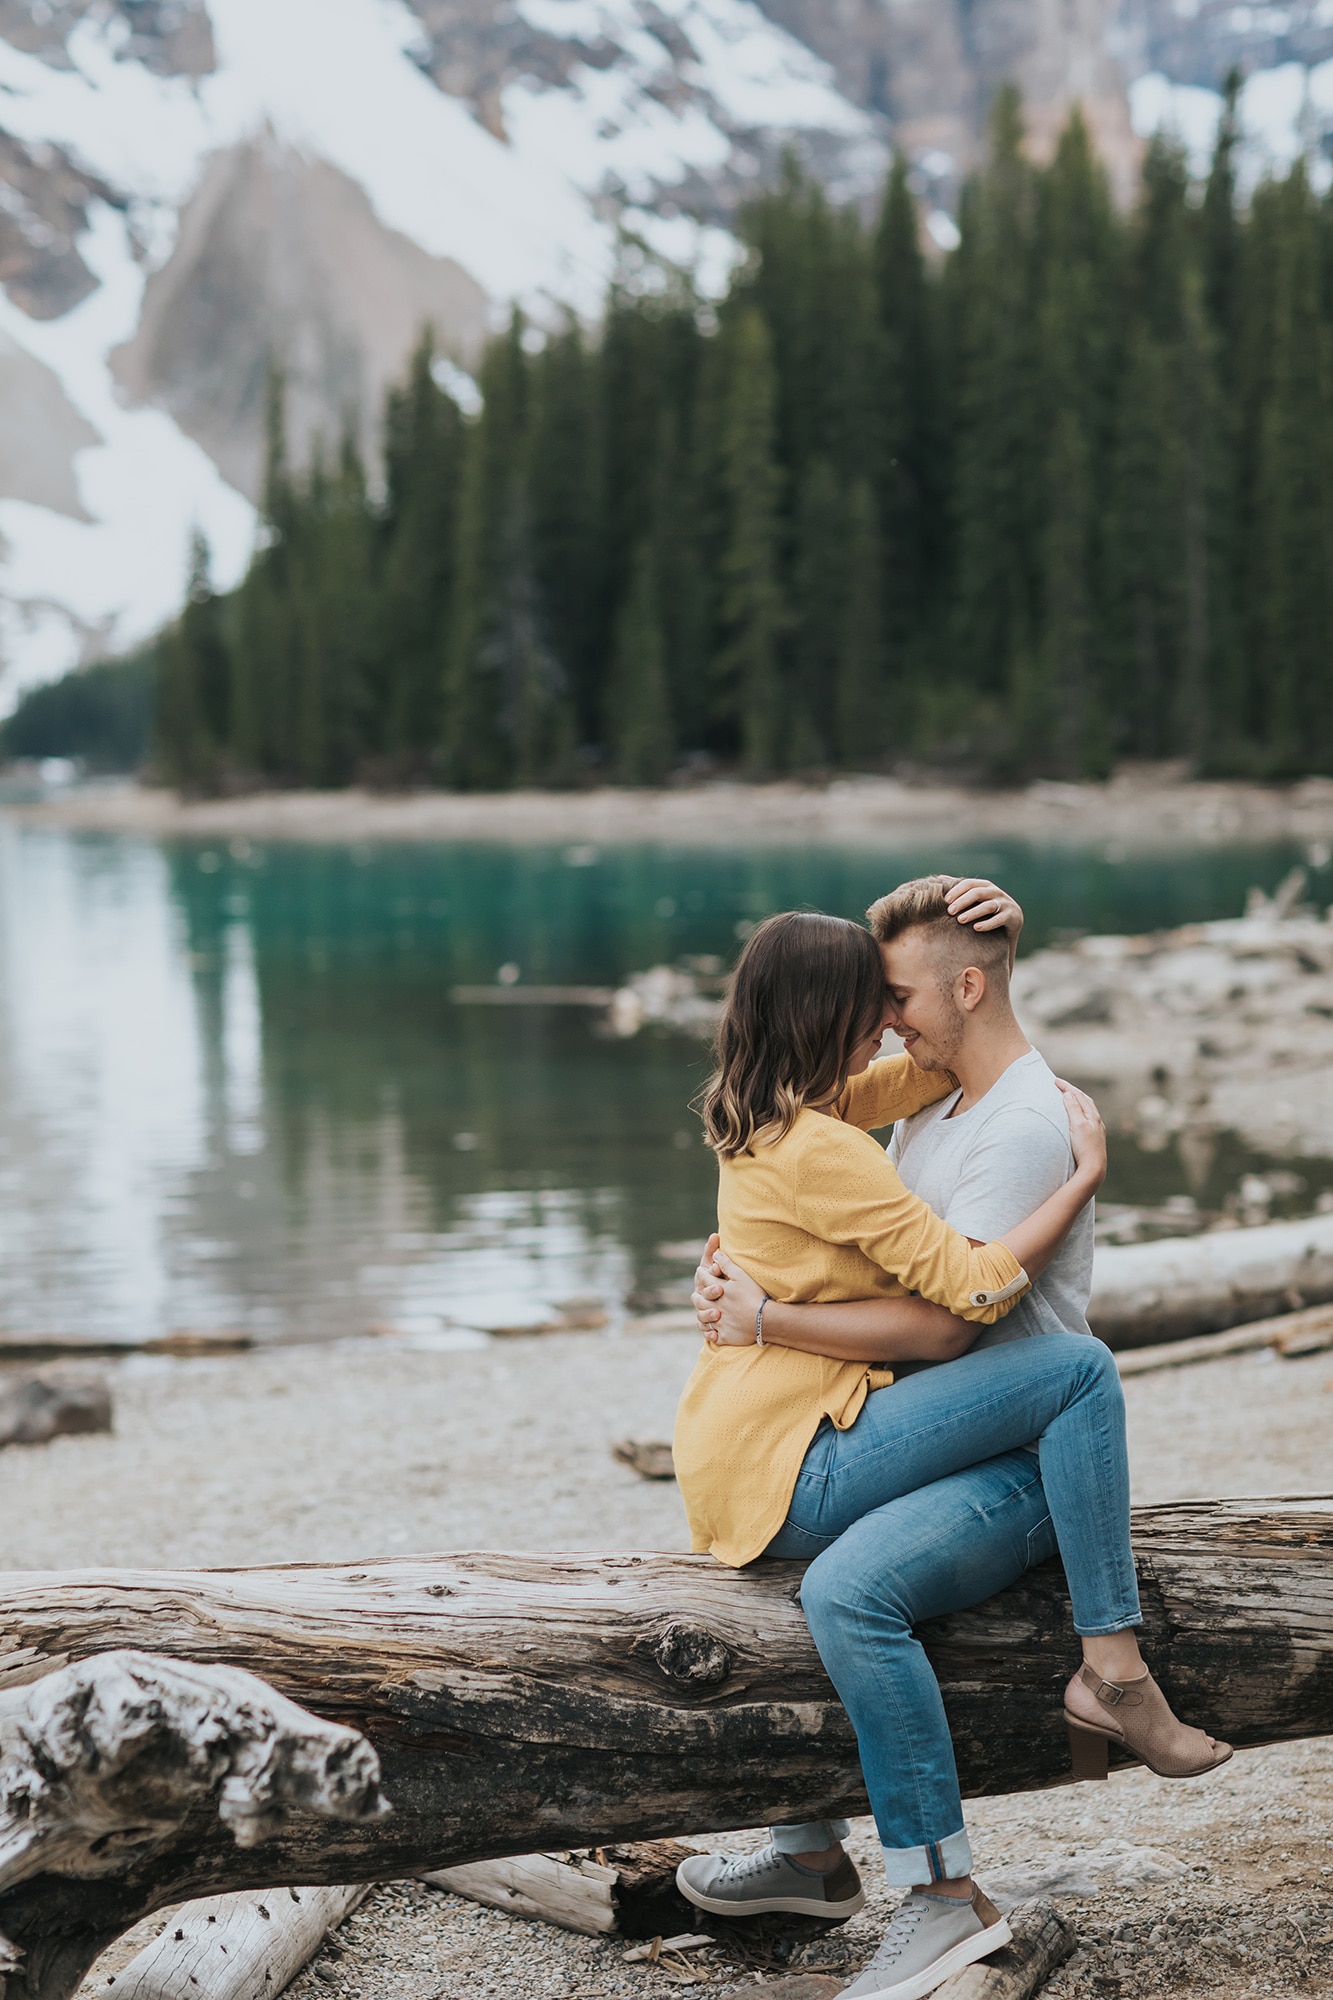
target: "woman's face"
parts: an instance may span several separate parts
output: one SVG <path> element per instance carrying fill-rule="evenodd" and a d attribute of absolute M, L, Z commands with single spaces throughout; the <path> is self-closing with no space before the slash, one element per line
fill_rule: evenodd
<path fill-rule="evenodd" d="M 878 1055 L 888 1022 L 889 1002 L 886 990 L 885 1006 L 880 1019 L 871 1032 L 854 1046 L 847 1072 L 849 1078 L 864 1072 Z"/>

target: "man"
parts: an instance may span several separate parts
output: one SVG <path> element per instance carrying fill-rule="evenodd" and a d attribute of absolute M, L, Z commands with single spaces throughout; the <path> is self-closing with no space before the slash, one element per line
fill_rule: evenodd
<path fill-rule="evenodd" d="M 867 912 L 885 964 L 888 1022 L 917 1066 L 956 1077 L 958 1089 L 895 1128 L 889 1152 L 905 1183 L 961 1233 L 978 1242 L 994 1241 L 1030 1213 L 1074 1172 L 1067 1117 L 1056 1081 L 1013 1015 L 1008 986 L 1023 913 L 993 885 L 934 875 L 900 885 Z M 882 1575 L 857 1578 L 863 1598 L 859 1614 L 826 1590 L 805 1606 L 814 1637 L 840 1688 L 858 1678 L 867 1603 L 891 1609 L 905 1641 L 919 1619 L 974 1602 L 1055 1551 L 1035 1464 L 1031 1481 L 1000 1482 L 992 1505 L 984 1466 L 928 1489 L 917 1515 L 917 1543 L 882 1552 Z M 961 1830 L 941 1870 L 931 1858 L 929 1882 L 890 1877 L 911 1889 L 879 1953 L 847 1991 L 848 2000 L 912 2000 L 1003 1940 L 995 1914 L 972 1884 L 967 1836 Z M 697 1856 L 681 1865 L 679 1886 L 699 1907 L 738 1915 L 774 1909 L 846 1917 L 864 1903 L 860 1880 L 841 1844 L 847 1822 L 821 1821 L 773 1828 L 771 1846 L 750 1857 Z M 1092 1273 L 1093 1215 L 1087 1207 L 1056 1257 L 1010 1315 L 967 1344 L 977 1347 L 1051 1331 L 1089 1332 L 1086 1315 Z M 798 1314 L 802 1335 L 815 1335 L 820 1352 L 855 1353 L 857 1339 L 937 1316 L 940 1309 L 912 1298 L 832 1304 L 765 1304 L 765 1326 Z M 699 1271 L 694 1302 L 707 1333 L 724 1300 L 752 1314 L 758 1291 L 729 1261 L 715 1265 L 716 1236 Z M 941 1601 L 939 1577 L 953 1573 L 953 1598 Z M 894 1361 L 895 1374 L 942 1363 Z"/>
<path fill-rule="evenodd" d="M 991 1241 L 1013 1227 L 1070 1177 L 1074 1164 L 1064 1103 L 1049 1066 L 1028 1042 L 1011 1008 L 1009 985 L 1018 931 L 968 932 L 949 913 L 954 878 L 935 875 L 905 883 L 872 905 L 867 915 L 885 964 L 891 1026 L 916 1064 L 925 1071 L 952 1071 L 960 1090 L 896 1127 L 888 1152 L 905 1184 L 958 1231 L 979 1242 Z M 1081 1214 L 1057 1256 L 1005 1319 L 984 1330 L 974 1347 L 1043 1332 L 1089 1332 L 1086 1311 L 1092 1280 L 1094 1219 L 1091 1204 Z"/>

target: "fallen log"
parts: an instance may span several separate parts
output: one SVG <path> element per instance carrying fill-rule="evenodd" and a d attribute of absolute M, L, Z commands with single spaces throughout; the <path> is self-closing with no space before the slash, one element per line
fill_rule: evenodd
<path fill-rule="evenodd" d="M 421 1872 L 420 1878 L 431 1885 L 515 1915 L 537 1919 L 587 1934 L 619 1935 L 633 1939 L 660 1937 L 665 1930 L 697 1925 L 700 1915 L 676 1888 L 676 1871 L 681 1861 L 697 1850 L 676 1841 L 654 1841 L 598 1847 L 594 1850 L 549 1852 Z"/>
<path fill-rule="evenodd" d="M 1118 1353 L 1117 1368 L 1122 1378 L 1270 1349 L 1283 1359 L 1295 1359 L 1333 1349 L 1333 1307 L 1324 1306 L 1249 1323 L 1220 1332 L 1147 1347 L 1137 1347 Z"/>
<path fill-rule="evenodd" d="M 0 1329 L 0 1362 L 40 1362 L 69 1357 L 80 1359 L 121 1359 L 139 1355 L 161 1355 L 179 1358 L 205 1357 L 250 1350 L 255 1344 L 252 1334 L 240 1329 L 179 1329 L 157 1336 L 120 1335 L 76 1332 L 62 1334 Z"/>
<path fill-rule="evenodd" d="M 78 1884 L 80 1922 L 106 1942 L 163 1903 L 275 1883 L 354 1883 L 515 1854 L 865 1810 L 854 1736 L 819 1662 L 799 1608 L 800 1565 L 774 1562 L 730 1572 L 707 1557 L 619 1555 L 456 1555 L 242 1571 L 15 1574 L 0 1581 L 0 1686 L 19 1687 L 70 1662 L 127 1645 L 198 1663 L 196 1675 L 230 1667 L 257 1670 L 284 1696 L 365 1736 L 378 1754 L 391 1813 L 383 1819 L 290 1820 L 260 1849 L 240 1850 L 213 1813 L 187 1819 L 126 1871 Z M 1135 1531 L 1149 1658 L 1176 1707 L 1241 1746 L 1333 1732 L 1333 1497 L 1190 1502 L 1136 1511 Z M 941 1678 L 966 1793 L 1023 1791 L 1063 1781 L 1068 1767 L 1059 1694 L 1077 1652 L 1060 1567 L 1050 1563 L 984 1605 L 929 1626 L 923 1635 Z M 68 1916 L 70 1884 L 55 1861 L 13 1890 L 0 1872 L 0 1931 L 35 1950 Z M 0 1861 L 11 1837 L 0 1788 Z"/>
<path fill-rule="evenodd" d="M 177 1912 L 159 1936 L 142 1949 L 128 1965 L 95 1989 L 106 2000 L 224 2000 L 253 2000 L 258 1993 L 275 1999 L 318 1951 L 325 1938 L 369 1894 L 369 1885 L 268 1889 L 194 1901 Z"/>
<path fill-rule="evenodd" d="M 1030 2000 L 1076 1948 L 1078 1938 L 1069 1922 L 1051 1904 L 1035 1900 L 1017 1906 L 1009 1915 L 1013 1941 L 986 1960 L 967 1967 L 936 1988 L 932 2000 Z"/>
<path fill-rule="evenodd" d="M 1223 1330 L 1236 1325 L 1333 1301 L 1333 1215 L 1318 1215 L 1307 1219 L 1128 1245 L 1099 1246 L 1095 1254 L 1093 1288 L 1088 1315 L 1092 1330 L 1116 1351 Z"/>

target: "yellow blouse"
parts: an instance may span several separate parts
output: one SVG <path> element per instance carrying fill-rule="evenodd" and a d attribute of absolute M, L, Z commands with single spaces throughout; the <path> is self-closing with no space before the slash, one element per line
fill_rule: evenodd
<path fill-rule="evenodd" d="M 883 1059 L 849 1082 L 832 1115 L 806 1108 L 782 1140 L 720 1163 L 718 1223 L 722 1244 L 773 1298 L 785 1302 L 822 1302 L 916 1293 L 976 1322 L 993 1323 L 1021 1296 L 977 1306 L 973 1292 L 997 1293 L 1023 1274 L 1012 1254 L 1000 1243 L 974 1248 L 907 1189 L 871 1130 L 910 1115 L 957 1087 L 951 1076 L 924 1074 L 905 1055 Z M 841 1430 L 854 1424 L 870 1389 L 890 1385 L 892 1371 L 778 1347 L 704 1345 L 679 1403 L 673 1450 L 695 1552 L 709 1551 L 727 1565 L 740 1566 L 760 1555 L 784 1521 L 803 1458 L 825 1415 Z"/>

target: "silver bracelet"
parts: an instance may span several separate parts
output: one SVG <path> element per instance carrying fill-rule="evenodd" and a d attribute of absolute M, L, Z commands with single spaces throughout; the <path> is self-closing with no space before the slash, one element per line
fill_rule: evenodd
<path fill-rule="evenodd" d="M 765 1346 L 762 1323 L 764 1307 L 769 1301 L 769 1295 L 765 1294 L 761 1299 L 755 1315 L 755 1328 L 756 1344 L 761 1347 Z"/>

